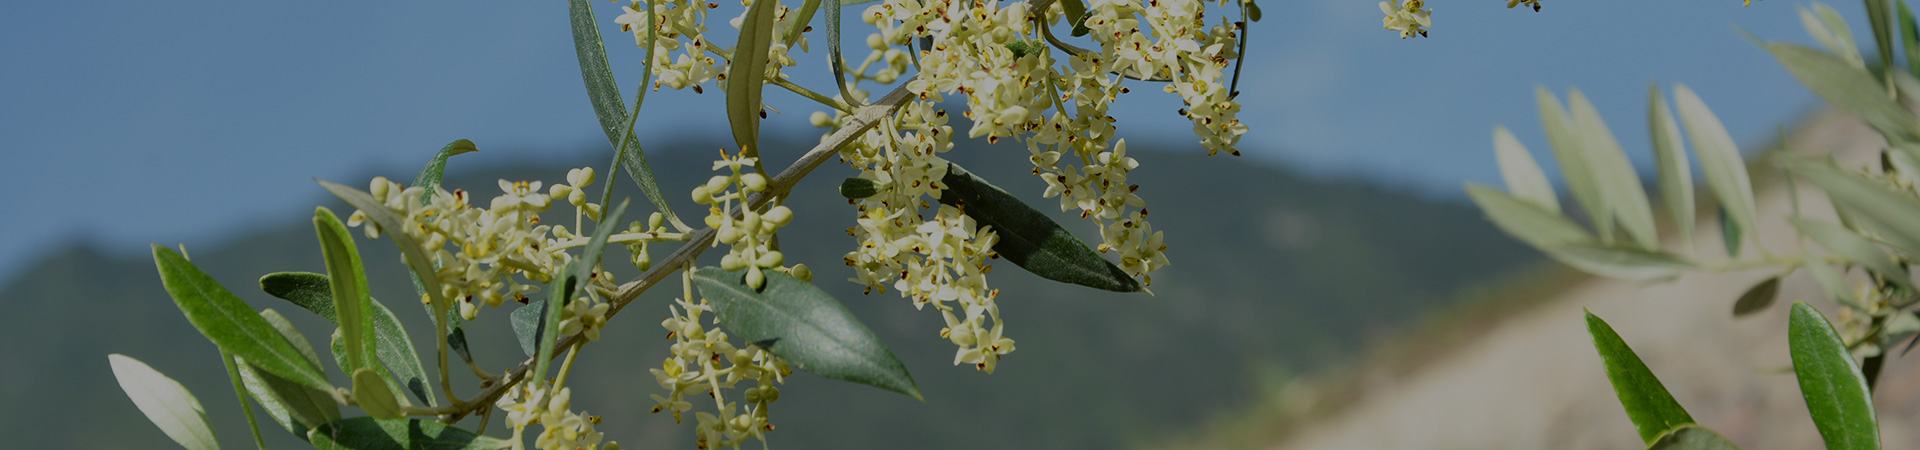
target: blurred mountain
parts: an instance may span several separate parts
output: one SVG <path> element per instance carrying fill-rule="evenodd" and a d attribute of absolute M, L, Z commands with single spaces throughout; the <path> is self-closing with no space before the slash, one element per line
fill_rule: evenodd
<path fill-rule="evenodd" d="M 839 261 L 854 242 L 845 233 L 855 212 L 834 189 L 853 170 L 830 162 L 800 184 L 789 204 L 797 214 L 782 243 L 789 261 L 812 265 L 818 282 L 867 323 L 904 361 L 925 393 L 926 403 L 883 391 L 800 374 L 790 379 L 772 410 L 773 448 L 1114 448 L 1186 428 L 1253 404 L 1261 387 L 1342 359 L 1430 311 L 1447 309 L 1460 292 L 1536 260 L 1536 254 L 1495 231 L 1468 205 L 1346 180 L 1319 179 L 1234 158 L 1200 156 L 1197 149 L 1155 152 L 1136 142 L 1141 168 L 1134 173 L 1158 230 L 1164 230 L 1173 264 L 1154 276 L 1154 295 L 1110 293 L 1048 282 L 1003 263 L 990 277 L 1018 349 L 991 375 L 951 364 L 953 346 L 936 335 L 942 320 L 894 294 L 863 295 Z M 77 241 L 43 257 L 0 287 L 9 307 L 0 320 L 7 369 L 0 374 L 0 430 L 16 448 L 167 448 L 173 445 L 132 406 L 109 373 L 106 354 L 128 354 L 183 382 L 202 401 L 224 443 L 234 449 L 252 446 L 214 347 L 189 325 L 164 293 L 145 248 L 103 249 Z M 676 288 L 643 295 L 577 362 L 575 407 L 606 418 L 601 428 L 629 448 L 692 448 L 691 425 L 649 413 L 656 387 L 647 371 L 663 359 L 667 342 L 657 324 Z M 274 271 L 325 271 L 304 205 L 322 204 L 341 214 L 352 210 L 315 187 L 313 197 L 289 200 L 284 211 L 263 211 L 261 225 L 226 241 L 187 247 L 194 262 L 255 307 L 281 310 L 318 343 L 332 331 L 326 322 L 258 291 L 257 278 Z M 562 180 L 568 167 L 606 167 L 607 160 L 573 153 L 541 162 L 489 160 L 484 151 L 452 159 L 446 184 L 492 197 L 496 179 Z M 1046 210 L 1055 200 L 1038 198 L 1045 185 L 1030 174 L 1024 148 L 1001 146 L 961 149 L 949 154 L 954 160 Z M 390 242 L 360 239 L 374 294 L 394 305 L 420 348 L 431 349 L 430 322 L 417 309 L 401 307 L 411 295 Z M 682 192 L 705 179 L 715 145 L 653 146 L 652 163 L 678 212 L 697 211 Z M 500 309 L 488 309 L 468 329 L 482 368 L 504 371 L 522 359 Z M 801 137 L 767 153 L 772 161 L 791 160 L 814 139 Z M 623 174 L 616 196 L 634 198 L 635 218 L 651 209 Z M 294 447 L 299 441 L 263 422 L 270 447 Z M 1095 235 L 1086 221 L 1062 215 L 1060 221 L 1084 239 Z M 378 172 L 395 180 L 411 180 L 413 167 Z M 472 392 L 473 376 L 457 370 L 459 392 Z M 608 261 L 625 261 L 625 250 L 614 248 Z M 570 223 L 558 207 L 547 220 Z M 638 273 L 630 268 L 614 271 L 624 280 Z M 367 178 L 334 180 L 361 187 Z"/>

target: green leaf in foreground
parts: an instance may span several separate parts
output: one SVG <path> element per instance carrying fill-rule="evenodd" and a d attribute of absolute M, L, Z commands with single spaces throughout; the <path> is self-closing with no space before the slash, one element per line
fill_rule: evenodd
<path fill-rule="evenodd" d="M 466 430 L 452 427 L 437 422 L 412 419 L 381 420 L 368 417 L 358 417 L 325 424 L 309 432 L 309 441 L 319 450 L 491 450 L 511 447 L 513 442 L 474 434 Z"/>
<path fill-rule="evenodd" d="M 758 129 L 763 107 L 762 102 L 763 84 L 766 76 L 767 54 L 773 39 L 773 28 L 777 1 L 756 0 L 748 8 L 741 25 L 740 33 L 733 52 L 734 57 L 727 74 L 726 107 L 733 136 L 741 149 L 758 149 Z M 828 5 L 836 9 L 839 5 Z M 587 0 L 572 0 L 582 2 Z"/>
<path fill-rule="evenodd" d="M 403 261 L 409 269 L 418 274 L 437 274 L 427 250 L 406 233 L 401 232 L 403 220 L 369 194 L 346 186 L 316 179 L 322 187 L 361 211 L 380 228 L 390 232 L 383 234 L 393 240 L 403 255 Z M 436 321 L 443 321 L 445 312 L 451 308 L 450 300 L 443 297 L 437 276 L 424 276 L 414 277 L 425 286 L 422 286 L 435 310 Z"/>
<path fill-rule="evenodd" d="M 1644 441 L 1652 443 L 1664 432 L 1678 426 L 1693 423 L 1691 417 L 1633 351 L 1604 320 L 1588 311 L 1585 316 L 1589 333 L 1605 367 L 1607 376 L 1624 408 Z"/>
<path fill-rule="evenodd" d="M 324 390 L 332 389 L 324 375 L 248 305 L 178 253 L 163 246 L 153 245 L 153 254 L 164 286 L 179 308 L 199 331 L 220 348 L 244 359 L 256 367 L 302 385 Z"/>
<path fill-rule="evenodd" d="M 1794 370 L 1808 409 L 1828 448 L 1832 450 L 1868 450 L 1880 448 L 1880 439 L 1870 391 L 1860 369 L 1838 334 L 1823 314 L 1803 302 L 1795 302 L 1789 321 L 1789 341 Z"/>
<path fill-rule="evenodd" d="M 1711 429 L 1692 424 L 1680 426 L 1661 434 L 1658 438 L 1650 443 L 1649 450 L 1739 450 L 1739 447 Z"/>
<path fill-rule="evenodd" d="M 746 286 L 744 270 L 726 271 L 713 266 L 697 270 L 693 280 L 701 295 L 713 303 L 719 320 L 726 329 L 750 343 L 766 349 L 790 363 L 793 367 L 822 377 L 869 385 L 923 399 L 906 368 L 861 322 L 825 291 L 784 273 L 765 271 L 766 284 L 758 291 Z"/>
<path fill-rule="evenodd" d="M 363 267 L 351 234 L 342 222 L 327 208 L 321 206 L 315 210 L 314 222 L 327 268 L 331 295 L 334 300 L 337 321 L 346 346 L 348 366 L 340 368 L 350 374 L 359 368 L 370 367 L 368 356 L 375 353 L 370 298 Z"/>
<path fill-rule="evenodd" d="M 1007 192 L 955 164 L 951 164 L 941 182 L 947 186 L 941 193 L 940 202 L 958 208 L 981 226 L 991 228 L 998 238 L 992 250 L 1016 265 L 1043 278 L 1051 280 L 1118 292 L 1138 292 L 1144 288 L 1141 284 L 1038 210 L 1034 209 Z"/>
<path fill-rule="evenodd" d="M 214 450 L 220 448 L 206 418 L 203 407 L 193 395 L 177 382 L 133 358 L 118 354 L 109 354 L 109 361 L 116 378 L 122 388 L 146 417 L 177 443 L 190 450 Z"/>
<path fill-rule="evenodd" d="M 1737 317 L 1750 315 L 1765 309 L 1773 303 L 1778 296 L 1780 277 L 1775 275 L 1751 287 L 1738 298 L 1732 310 L 1733 315 Z"/>
<path fill-rule="evenodd" d="M 402 417 L 399 404 L 383 378 L 372 370 L 367 368 L 359 368 L 352 373 L 353 385 L 353 396 L 357 404 L 372 417 L 382 419 L 397 419 Z"/>
<path fill-rule="evenodd" d="M 377 299 L 370 298 L 376 355 L 398 382 L 426 405 L 437 406 L 416 348 L 395 314 Z M 328 276 L 322 274 L 302 272 L 279 272 L 268 274 L 260 279 L 261 288 L 268 294 L 291 302 L 337 324 Z"/>
<path fill-rule="evenodd" d="M 275 422 L 296 436 L 304 439 L 308 430 L 317 425 L 334 421 L 341 417 L 336 400 L 327 392 L 293 383 L 268 373 L 263 373 L 253 368 L 242 358 L 234 357 L 244 386 Z M 261 316 L 269 322 L 298 349 L 302 352 L 315 367 L 321 366 L 318 357 L 306 339 L 283 317 L 271 309 L 261 311 Z"/>

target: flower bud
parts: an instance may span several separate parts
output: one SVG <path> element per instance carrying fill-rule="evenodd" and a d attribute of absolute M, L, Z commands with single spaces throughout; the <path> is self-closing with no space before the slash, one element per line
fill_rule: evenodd
<path fill-rule="evenodd" d="M 720 242 L 727 245 L 733 245 L 742 239 L 745 234 L 737 227 L 722 227 L 718 233 L 717 237 Z"/>
<path fill-rule="evenodd" d="M 751 211 L 747 211 L 742 217 L 741 222 L 744 226 L 747 233 L 754 234 L 758 234 L 760 230 L 762 219 L 759 213 Z"/>
<path fill-rule="evenodd" d="M 555 184 L 549 188 L 549 196 L 556 198 L 569 198 L 569 195 L 575 191 L 574 187 L 564 184 Z"/>
<path fill-rule="evenodd" d="M 741 176 L 741 180 L 745 191 L 754 192 L 763 191 L 767 185 L 767 181 L 766 177 L 757 173 L 748 173 Z"/>
<path fill-rule="evenodd" d="M 792 213 L 790 209 L 784 206 L 775 206 L 768 211 L 762 218 L 776 227 L 786 226 L 792 220 Z"/>
<path fill-rule="evenodd" d="M 391 183 L 386 177 L 377 177 L 372 180 L 369 187 L 369 191 L 373 198 L 381 202 L 385 202 Z"/>
<path fill-rule="evenodd" d="M 833 127 L 833 116 L 823 111 L 815 111 L 809 116 L 810 123 L 814 126 L 824 128 Z"/>
<path fill-rule="evenodd" d="M 765 276 L 762 272 L 759 267 L 751 267 L 746 276 L 746 281 L 749 287 L 757 290 L 765 286 Z"/>
<path fill-rule="evenodd" d="M 664 215 L 659 212 L 654 212 L 649 216 L 647 224 L 649 230 L 661 228 L 664 222 Z"/>
<path fill-rule="evenodd" d="M 729 253 L 731 254 L 724 255 L 721 261 L 721 268 L 728 271 L 737 270 L 745 266 L 744 262 L 738 255 Z"/>
<path fill-rule="evenodd" d="M 583 187 L 592 184 L 596 178 L 596 174 L 593 168 L 589 167 L 584 167 L 578 169 L 570 170 L 567 177 L 568 183 L 576 187 Z"/>
<path fill-rule="evenodd" d="M 729 180 L 727 176 L 713 176 L 705 185 L 706 189 L 711 192 L 723 192 Z"/>
<path fill-rule="evenodd" d="M 789 273 L 796 278 L 809 283 L 813 280 L 813 276 L 809 268 L 804 264 L 797 264 L 790 269 Z"/>
<path fill-rule="evenodd" d="M 572 189 L 566 197 L 567 201 L 571 204 L 577 206 L 583 205 L 586 201 L 586 196 L 584 190 Z M 557 184 L 556 188 L 560 186 Z"/>
<path fill-rule="evenodd" d="M 711 192 L 703 185 L 692 188 L 691 197 L 696 204 L 707 204 L 713 201 Z"/>
<path fill-rule="evenodd" d="M 780 266 L 784 260 L 782 252 L 777 251 L 770 251 L 762 254 L 755 260 L 755 264 L 760 267 L 768 268 L 772 268 Z"/>

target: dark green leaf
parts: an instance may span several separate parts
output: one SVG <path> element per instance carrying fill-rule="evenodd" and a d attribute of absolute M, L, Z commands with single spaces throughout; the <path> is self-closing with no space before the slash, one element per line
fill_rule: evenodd
<path fill-rule="evenodd" d="M 750 288 L 744 281 L 745 271 L 725 271 L 715 267 L 702 267 L 694 274 L 694 283 L 703 297 L 714 304 L 718 318 L 725 329 L 749 342 L 773 352 L 796 368 L 819 376 L 869 385 L 923 399 L 905 366 L 863 324 L 827 293 L 805 282 L 779 272 L 765 271 L 765 284 L 761 290 Z"/>
<path fill-rule="evenodd" d="M 1647 449 L 1651 450 L 1739 450 L 1739 447 L 1711 429 L 1690 424 L 1680 426 L 1661 434 Z"/>
<path fill-rule="evenodd" d="M 1545 253 L 1556 260 L 1586 272 L 1607 277 L 1626 279 L 1646 279 L 1676 276 L 1685 271 L 1694 268 L 1693 264 L 1670 254 L 1659 252 L 1652 252 L 1629 248 L 1600 246 L 1588 244 L 1573 243 L 1544 248 Z"/>
<path fill-rule="evenodd" d="M 841 48 L 841 17 L 843 2 L 839 0 L 823 0 L 828 13 L 825 19 L 826 25 L 829 63 L 838 89 L 844 102 L 851 106 L 857 103 L 850 91 L 844 74 L 846 65 Z M 852 0 L 853 4 L 862 3 L 873 0 Z"/>
<path fill-rule="evenodd" d="M 421 203 L 430 203 L 433 192 L 439 187 L 443 178 L 446 164 L 449 158 L 454 155 L 478 151 L 474 143 L 466 139 L 460 139 L 443 146 L 415 178 L 412 185 L 422 187 L 425 191 L 420 199 Z"/>
<path fill-rule="evenodd" d="M 1764 46 L 1795 78 L 1829 103 L 1861 117 L 1877 130 L 1891 139 L 1913 140 L 1920 135 L 1920 124 L 1911 112 L 1889 98 L 1885 87 L 1866 72 L 1855 68 L 1835 55 L 1810 48 L 1786 43 L 1769 43 Z"/>
<path fill-rule="evenodd" d="M 1780 277 L 1776 276 L 1767 279 L 1751 287 L 1740 296 L 1733 307 L 1732 314 L 1737 317 L 1749 315 L 1763 310 L 1774 303 L 1778 295 Z"/>
<path fill-rule="evenodd" d="M 766 74 L 767 55 L 771 45 L 777 0 L 753 0 L 741 24 L 741 30 L 735 47 L 727 78 L 726 103 L 729 122 L 737 145 L 742 149 L 758 149 L 758 129 L 763 107 L 762 90 Z M 588 0 L 572 0 L 583 2 Z"/>
<path fill-rule="evenodd" d="M 351 373 L 360 368 L 372 366 L 366 358 L 375 353 L 371 300 L 363 267 L 351 234 L 343 223 L 326 207 L 316 208 L 313 222 L 317 232 L 328 271 L 331 297 L 334 301 L 336 316 L 347 351 L 348 366 L 341 367 L 343 372 Z"/>
<path fill-rule="evenodd" d="M 807 30 L 812 19 L 816 14 L 821 4 L 821 0 L 805 0 L 799 10 L 795 20 L 789 28 L 788 34 L 784 37 L 784 42 L 788 47 L 792 47 L 800 38 L 803 32 Z"/>
<path fill-rule="evenodd" d="M 941 182 L 946 185 L 939 202 L 956 207 L 983 227 L 989 227 L 999 237 L 991 250 L 1022 268 L 1046 279 L 1118 292 L 1138 292 L 1144 287 L 1121 269 L 1105 259 L 1043 213 L 1029 206 L 1012 195 L 955 164 L 951 164 Z"/>
<path fill-rule="evenodd" d="M 567 264 L 561 271 L 563 275 L 557 278 L 546 287 L 550 295 L 546 302 L 546 308 L 542 310 L 540 331 L 537 335 L 536 364 L 531 380 L 544 381 L 548 368 L 556 350 L 555 346 L 559 338 L 558 328 L 563 307 L 573 298 L 576 291 L 580 286 L 579 279 L 572 275 L 583 263 L 578 259 Z"/>
<path fill-rule="evenodd" d="M 1587 328 L 1606 369 L 1606 374 L 1629 417 L 1635 425 L 1644 441 L 1652 443 L 1665 431 L 1681 425 L 1693 423 L 1692 418 L 1634 352 L 1604 320 L 1588 311 L 1586 315 Z"/>
<path fill-rule="evenodd" d="M 614 150 L 616 169 L 623 166 L 652 204 L 675 224 L 679 222 L 658 186 L 644 152 L 634 140 L 633 127 L 647 92 L 647 84 L 652 78 L 652 64 L 644 65 L 642 81 L 637 89 L 635 102 L 631 115 L 625 109 L 618 85 L 607 61 L 603 44 L 589 0 L 569 0 L 570 21 L 577 57 L 588 94 L 604 132 Z M 649 28 L 645 59 L 652 62 L 657 30 Z M 651 11 L 652 1 L 648 1 L 646 10 Z"/>
<path fill-rule="evenodd" d="M 372 324 L 374 332 L 376 355 L 397 381 L 426 405 L 438 406 L 429 387 L 420 358 L 408 334 L 393 312 L 376 299 L 368 298 L 373 311 Z M 326 275 L 302 272 L 279 272 L 266 275 L 260 281 L 263 291 L 275 297 L 287 300 L 337 324 L 330 289 L 330 282 Z M 449 342 L 464 342 L 464 338 Z"/>
<path fill-rule="evenodd" d="M 868 198 L 878 193 L 878 183 L 872 180 L 863 178 L 848 178 L 843 181 L 839 188 L 840 194 L 849 199 L 857 199 Z"/>
<path fill-rule="evenodd" d="M 164 286 L 179 308 L 193 325 L 213 343 L 232 354 L 243 358 L 262 370 L 315 389 L 328 390 L 332 388 L 322 373 L 249 306 L 179 254 L 163 246 L 153 245 L 153 255 Z"/>
<path fill-rule="evenodd" d="M 246 389 L 236 364 L 237 358 L 233 357 L 228 353 L 221 350 L 220 354 L 230 381 L 245 417 L 251 434 L 258 448 L 265 449 L 265 445 L 261 435 L 253 409 L 246 399 L 251 397 Z"/>
<path fill-rule="evenodd" d="M 1247 17 L 1250 21 L 1257 22 L 1262 19 L 1261 11 L 1257 4 L 1249 1 L 1250 2 L 1243 2 L 1247 10 Z"/>
<path fill-rule="evenodd" d="M 1880 439 L 1870 391 L 1860 369 L 1838 334 L 1823 314 L 1803 302 L 1795 302 L 1789 321 L 1789 341 L 1795 374 L 1810 413 L 1828 448 L 1832 450 L 1871 450 L 1880 448 Z"/>
<path fill-rule="evenodd" d="M 177 382 L 135 359 L 119 354 L 109 354 L 109 361 L 115 376 L 121 387 L 146 417 L 177 443 L 190 450 L 217 450 L 219 446 L 205 416 L 204 409 L 193 395 Z"/>
<path fill-rule="evenodd" d="M 490 450 L 512 447 L 512 442 L 484 436 L 436 422 L 413 419 L 380 420 L 368 417 L 355 417 L 322 425 L 309 433 L 310 440 L 318 450 Z"/>
<path fill-rule="evenodd" d="M 1064 18 L 1068 23 L 1081 24 L 1087 13 L 1087 7 L 1083 0 L 1058 0 L 1063 7 L 1065 13 Z"/>

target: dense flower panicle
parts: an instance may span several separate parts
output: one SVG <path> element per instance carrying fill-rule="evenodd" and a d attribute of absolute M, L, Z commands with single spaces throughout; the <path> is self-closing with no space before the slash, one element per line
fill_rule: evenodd
<path fill-rule="evenodd" d="M 540 425 L 542 430 L 535 440 L 535 447 L 544 450 L 600 450 L 605 435 L 595 429 L 601 418 L 571 411 L 571 388 L 564 387 L 555 392 L 546 384 L 522 383 L 511 388 L 495 402 L 494 406 L 506 413 L 505 422 L 513 431 L 512 441 L 516 450 L 523 449 L 523 435 L 525 428 L 531 425 Z M 617 444 L 607 440 L 604 449 L 618 450 Z"/>
<path fill-rule="evenodd" d="M 654 394 L 650 397 L 657 403 L 652 412 L 670 412 L 678 423 L 684 419 L 683 413 L 694 410 L 692 402 L 686 400 L 689 394 L 708 394 L 714 399 L 714 412 L 696 411 L 696 446 L 701 449 L 739 447 L 749 436 L 765 443 L 765 434 L 775 428 L 768 420 L 768 405 L 780 398 L 780 391 L 774 384 L 782 383 L 791 370 L 783 360 L 756 346 L 737 347 L 730 342 L 726 333 L 717 326 L 709 328 L 701 323 L 702 316 L 712 312 L 712 307 L 703 300 L 697 303 L 678 298 L 669 308 L 670 316 L 661 323 L 672 343 L 669 356 L 659 368 L 650 370 L 658 384 L 669 392 L 665 395 Z M 753 380 L 754 386 L 743 390 L 738 402 L 728 400 L 728 394 L 740 381 Z"/>
<path fill-rule="evenodd" d="M 1388 0 L 1379 3 L 1380 9 L 1386 16 L 1383 20 L 1383 28 L 1399 32 L 1402 39 L 1414 36 L 1426 37 L 1428 33 L 1425 28 L 1431 26 L 1430 18 L 1431 10 L 1425 7 L 1423 0 L 1405 0 L 1403 4 L 1396 0 Z M 1512 7 L 1514 0 L 1510 0 L 1510 7 Z M 1538 8 L 1536 0 L 1534 7 Z"/>
<path fill-rule="evenodd" d="M 652 88 L 684 89 L 691 87 L 697 92 L 705 92 L 699 85 L 712 81 L 724 81 L 727 66 L 734 56 L 730 52 L 711 43 L 704 36 L 709 10 L 719 8 L 720 2 L 704 0 L 667 0 L 654 3 L 652 14 L 645 12 L 647 2 L 636 0 L 623 7 L 624 14 L 614 20 L 622 26 L 622 30 L 633 34 L 637 46 L 645 46 L 650 26 L 658 34 L 652 64 L 656 77 Z M 780 69 L 797 64 L 789 53 L 790 46 L 798 45 L 804 51 L 808 43 L 803 35 L 790 44 L 784 38 L 799 18 L 795 11 L 783 5 L 776 5 L 773 35 L 780 38 L 774 39 L 766 56 L 769 63 L 767 67 L 773 78 L 785 78 Z M 748 8 L 742 7 L 740 15 L 730 19 L 729 24 L 737 30 L 741 25 Z M 746 7 L 751 2 L 742 0 L 741 4 Z"/>
<path fill-rule="evenodd" d="M 713 245 L 728 245 L 730 251 L 721 259 L 720 268 L 731 271 L 747 268 L 746 280 L 748 284 L 758 290 L 765 282 L 764 270 L 773 270 L 791 274 L 803 279 L 810 278 L 802 265 L 791 268 L 784 266 L 784 256 L 774 245 L 774 237 L 780 228 L 791 222 L 793 216 L 790 209 L 773 201 L 763 211 L 747 208 L 750 195 L 768 190 L 768 177 L 750 170 L 757 164 L 757 158 L 740 155 L 729 155 L 722 151 L 721 159 L 714 163 L 713 170 L 728 169 L 730 174 L 711 177 L 708 182 L 693 189 L 692 195 L 695 202 L 709 206 L 709 213 L 705 220 L 706 224 L 718 230 Z"/>

